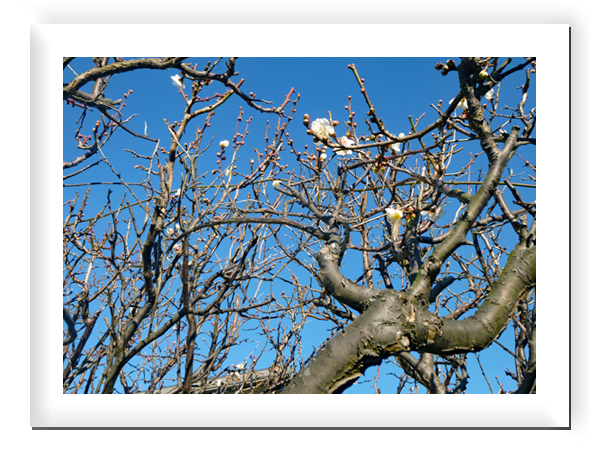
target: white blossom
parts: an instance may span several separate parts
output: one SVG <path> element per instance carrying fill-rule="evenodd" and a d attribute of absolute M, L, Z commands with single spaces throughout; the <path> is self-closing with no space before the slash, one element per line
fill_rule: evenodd
<path fill-rule="evenodd" d="M 491 90 L 490 90 L 485 94 L 485 98 L 490 101 L 492 100 L 494 93 L 492 88 Z"/>
<path fill-rule="evenodd" d="M 323 153 L 320 154 L 320 160 L 323 161 L 327 159 L 327 154 L 323 152 Z"/>
<path fill-rule="evenodd" d="M 178 232 L 180 229 L 180 225 L 178 223 L 175 225 L 175 228 Z"/>
<path fill-rule="evenodd" d="M 356 145 L 355 141 L 351 139 L 346 136 L 342 136 L 344 137 L 341 137 L 339 141 L 340 141 L 341 145 L 348 147 L 354 146 Z"/>
<path fill-rule="evenodd" d="M 342 146 L 347 147 L 355 146 L 357 144 L 352 140 L 345 136 L 343 136 L 339 141 Z M 337 150 L 336 153 L 337 155 L 344 156 L 350 155 L 353 153 L 352 150 L 347 149 L 345 150 Z"/>
<path fill-rule="evenodd" d="M 466 100 L 464 97 L 458 104 L 456 107 L 456 109 L 461 109 L 465 110 L 468 109 L 468 105 Z M 455 98 L 451 99 L 449 103 L 451 103 L 455 100 L 453 99 Z"/>
<path fill-rule="evenodd" d="M 232 173 L 231 170 L 232 169 L 228 169 L 224 171 L 224 175 L 227 177 L 230 177 Z"/>
<path fill-rule="evenodd" d="M 229 144 L 230 144 L 228 140 L 225 140 L 221 141 L 219 145 L 220 145 L 221 149 L 223 149 L 229 146 Z"/>
<path fill-rule="evenodd" d="M 400 143 L 395 143 L 391 145 L 390 144 L 390 149 L 394 152 L 400 152 Z M 398 136 L 394 136 L 394 137 L 401 138 L 405 137 L 405 135 L 404 133 L 400 133 Z"/>
<path fill-rule="evenodd" d="M 184 86 L 183 81 L 180 75 L 173 75 L 175 76 L 171 76 L 172 81 L 175 86 L 181 89 L 184 89 Z"/>
<path fill-rule="evenodd" d="M 403 213 L 401 209 L 390 208 L 386 208 L 386 213 L 389 221 L 392 222 L 396 222 L 402 219 L 403 215 Z"/>
<path fill-rule="evenodd" d="M 323 118 L 321 119 L 317 119 L 313 121 L 310 128 L 314 135 L 318 138 L 322 140 L 326 140 L 330 137 L 335 135 L 335 131 L 333 127 L 329 123 L 328 119 Z"/>
<path fill-rule="evenodd" d="M 174 233 L 174 229 L 172 228 L 168 228 L 166 232 L 167 236 L 172 236 Z"/>
<path fill-rule="evenodd" d="M 420 215 L 427 216 L 431 222 L 435 222 L 445 215 L 444 207 L 442 207 L 446 204 L 438 206 L 437 207 L 430 211 L 422 211 Z"/>
<path fill-rule="evenodd" d="M 272 183 L 273 187 L 276 188 L 280 186 L 281 182 L 278 180 L 274 180 Z"/>

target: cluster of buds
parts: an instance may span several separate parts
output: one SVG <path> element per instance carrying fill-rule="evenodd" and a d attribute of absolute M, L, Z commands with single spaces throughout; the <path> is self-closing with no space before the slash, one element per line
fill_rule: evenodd
<path fill-rule="evenodd" d="M 374 173 L 383 173 L 385 170 L 386 163 L 386 158 L 382 155 L 376 155 L 375 158 L 375 163 L 373 169 Z"/>
<path fill-rule="evenodd" d="M 407 224 L 409 224 L 417 217 L 415 209 L 413 206 L 408 206 L 410 207 L 406 208 L 406 212 L 405 219 Z"/>
<path fill-rule="evenodd" d="M 456 65 L 454 61 L 455 60 L 449 59 L 445 64 L 441 62 L 439 62 L 435 65 L 435 69 L 441 71 L 441 76 L 445 76 L 450 72 L 448 71 L 456 70 Z"/>
<path fill-rule="evenodd" d="M 76 138 L 80 146 L 87 146 L 89 142 L 92 138 L 92 136 L 85 136 L 80 133 L 79 133 Z"/>

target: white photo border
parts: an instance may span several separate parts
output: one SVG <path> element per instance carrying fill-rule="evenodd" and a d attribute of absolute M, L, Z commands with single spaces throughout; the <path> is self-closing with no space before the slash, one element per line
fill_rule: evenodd
<path fill-rule="evenodd" d="M 564 329 L 565 317 L 570 311 L 569 276 L 556 277 L 556 273 L 569 274 L 569 240 L 551 242 L 551 235 L 564 235 L 569 222 L 554 220 L 551 205 L 569 206 L 569 190 L 552 182 L 560 173 L 563 178 L 570 154 L 570 134 L 554 132 L 557 117 L 569 110 L 570 29 L 568 25 L 239 25 L 31 25 L 31 94 L 37 101 L 32 110 L 31 161 L 32 191 L 31 200 L 32 248 L 40 249 L 32 266 L 31 311 L 31 426 L 37 428 L 143 427 L 240 428 L 564 428 L 570 427 L 570 380 L 564 370 L 556 371 L 555 355 L 570 355 L 569 330 Z M 442 56 L 447 53 L 476 55 L 513 56 L 535 56 L 537 60 L 537 164 L 540 169 L 537 190 L 537 215 L 540 246 L 537 297 L 544 300 L 537 309 L 537 363 L 540 367 L 536 395 L 476 395 L 442 396 L 411 395 L 267 396 L 223 396 L 63 395 L 61 378 L 62 318 L 59 304 L 62 300 L 62 214 L 62 173 L 59 159 L 62 155 L 62 100 L 56 87 L 62 80 L 62 57 L 70 55 L 115 54 L 173 54 L 173 40 L 166 37 L 200 33 L 219 37 L 200 46 L 180 40 L 175 48 L 182 54 L 204 53 L 243 56 Z M 351 46 L 311 45 L 315 42 L 336 42 L 351 34 L 377 36 L 377 46 L 368 45 L 368 40 L 358 40 Z M 463 38 L 440 44 L 456 34 L 457 26 Z M 524 35 L 536 38 L 523 40 Z"/>

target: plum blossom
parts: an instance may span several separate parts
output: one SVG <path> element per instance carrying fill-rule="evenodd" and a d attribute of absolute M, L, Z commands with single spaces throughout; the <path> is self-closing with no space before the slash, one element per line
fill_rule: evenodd
<path fill-rule="evenodd" d="M 346 136 L 342 136 L 339 141 L 341 145 L 345 146 L 346 147 L 354 146 L 356 145 L 354 140 L 351 139 Z"/>
<path fill-rule="evenodd" d="M 220 145 L 221 149 L 223 149 L 229 146 L 229 144 L 230 144 L 228 140 L 225 140 L 221 141 L 219 145 Z"/>
<path fill-rule="evenodd" d="M 441 218 L 445 214 L 445 210 L 444 209 L 445 203 L 442 205 L 440 205 L 430 211 L 421 211 L 421 215 L 426 216 L 432 221 L 430 222 L 435 222 Z"/>
<path fill-rule="evenodd" d="M 393 240 L 396 241 L 399 237 L 399 232 L 402 216 L 403 218 L 403 213 L 401 209 L 391 208 L 386 208 L 386 214 L 389 221 L 391 225 L 391 235 Z"/>
<path fill-rule="evenodd" d="M 272 183 L 273 187 L 276 188 L 280 186 L 281 182 L 278 180 L 274 180 Z"/>
<path fill-rule="evenodd" d="M 333 127 L 329 123 L 328 119 L 323 118 L 321 119 L 317 119 L 313 121 L 310 128 L 314 135 L 318 138 L 322 140 L 326 140 L 330 137 L 335 135 L 335 131 Z"/>
<path fill-rule="evenodd" d="M 184 86 L 183 81 L 180 75 L 173 75 L 175 76 L 171 76 L 172 81 L 174 86 L 175 86 L 181 89 L 184 89 Z"/>
<path fill-rule="evenodd" d="M 485 98 L 490 101 L 492 100 L 494 93 L 492 88 L 491 90 L 490 90 L 485 94 Z"/>
<path fill-rule="evenodd" d="M 468 105 L 466 99 L 467 98 L 463 98 L 458 104 L 456 107 L 456 109 L 462 109 L 464 110 L 468 109 Z M 454 98 L 453 98 L 448 102 L 451 103 L 454 101 Z"/>
<path fill-rule="evenodd" d="M 402 219 L 403 215 L 403 213 L 401 209 L 390 208 L 386 208 L 386 212 L 388 220 L 391 222 L 396 222 Z"/>
<path fill-rule="evenodd" d="M 390 144 L 390 149 L 397 153 L 398 152 L 400 152 L 400 143 L 395 143 L 391 145 Z M 405 136 L 404 133 L 400 133 L 397 137 L 399 138 L 403 138 Z"/>
<path fill-rule="evenodd" d="M 339 139 L 340 144 L 344 146 L 345 147 L 349 147 L 354 146 L 356 145 L 354 141 L 345 136 L 343 136 L 343 137 Z M 345 156 L 353 154 L 352 150 L 347 149 L 345 150 L 336 150 L 336 154 L 341 156 Z"/>
<path fill-rule="evenodd" d="M 323 161 L 327 159 L 327 154 L 323 152 L 323 153 L 320 154 L 320 160 Z"/>

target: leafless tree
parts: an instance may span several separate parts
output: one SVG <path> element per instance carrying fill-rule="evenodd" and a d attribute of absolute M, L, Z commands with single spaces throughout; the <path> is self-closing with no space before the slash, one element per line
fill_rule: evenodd
<path fill-rule="evenodd" d="M 300 97 L 293 87 L 277 106 L 242 90 L 243 79 L 236 83 L 236 57 L 207 63 L 203 71 L 183 57 L 132 59 L 100 57 L 62 86 L 65 105 L 82 111 L 74 130 L 75 144 L 65 142 L 63 266 L 64 295 L 63 390 L 68 393 L 342 393 L 370 368 L 385 363 L 395 368 L 398 393 L 423 386 L 428 393 L 465 393 L 471 367 L 466 360 L 495 344 L 515 363 L 507 374 L 516 381 L 516 393 L 535 393 L 535 284 L 536 238 L 535 201 L 524 200 L 535 185 L 535 166 L 522 155 L 521 148 L 535 146 L 535 107 L 525 110 L 536 58 L 464 58 L 435 65 L 441 76 L 458 73 L 455 99 L 449 104 L 432 104 L 437 119 L 425 125 L 411 117 L 412 130 L 407 135 L 393 135 L 379 116 L 356 66 L 349 66 L 361 92 L 360 107 L 368 107 L 364 124 L 357 124 L 355 102 L 349 97 L 346 121 L 305 117 L 301 118 L 315 145 L 299 147 L 288 130 Z M 173 79 L 185 104 L 177 121 L 163 123 L 169 134 L 168 149 L 141 127 L 142 118 L 124 115 L 130 90 L 119 100 L 105 98 L 106 88 L 116 77 L 146 70 L 178 70 Z M 267 115 L 264 149 L 255 149 L 248 170 L 236 168 L 252 124 L 240 107 L 233 141 L 215 142 L 210 123 L 224 103 L 237 101 Z M 123 173 L 112 163 L 118 136 L 129 136 L 139 143 L 135 150 L 122 149 L 135 162 Z M 521 77 L 519 104 L 501 107 L 499 89 L 504 81 Z M 115 180 L 91 181 L 88 175 L 99 165 Z M 511 349 L 497 340 L 510 324 L 515 332 Z M 477 149 L 465 165 L 452 164 L 468 145 Z M 307 340 L 315 323 L 320 325 L 321 340 L 312 348 Z M 516 174 L 506 168 L 512 159 L 520 158 L 524 170 Z M 103 205 L 89 199 L 99 189 L 107 189 Z M 451 203 L 457 212 L 441 224 L 440 218 Z M 64 58 L 63 67 L 70 74 L 75 58 Z M 216 169 L 206 168 L 216 155 Z M 123 193 L 115 200 L 111 188 Z M 231 361 L 244 353 L 243 361 Z"/>

